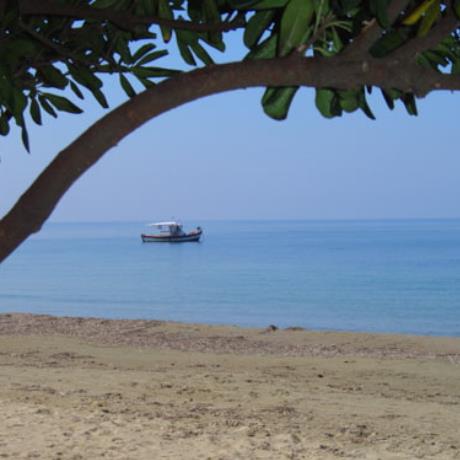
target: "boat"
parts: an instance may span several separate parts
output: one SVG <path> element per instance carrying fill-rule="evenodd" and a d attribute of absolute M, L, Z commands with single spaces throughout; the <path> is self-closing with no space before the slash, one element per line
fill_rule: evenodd
<path fill-rule="evenodd" d="M 181 224 L 175 221 L 170 221 L 166 222 L 160 222 L 148 224 L 149 227 L 154 227 L 158 229 L 160 233 L 152 234 L 141 234 L 142 242 L 167 242 L 171 243 L 188 242 L 198 242 L 202 234 L 201 226 L 189 232 L 184 232 Z"/>

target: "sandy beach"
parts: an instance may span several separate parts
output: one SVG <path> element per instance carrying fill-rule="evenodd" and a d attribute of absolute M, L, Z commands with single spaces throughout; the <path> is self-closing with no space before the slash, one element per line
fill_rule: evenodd
<path fill-rule="evenodd" d="M 343 458 L 366 459 L 460 459 L 460 339 L 306 331 L 295 328 L 281 330 L 273 327 L 254 329 L 147 321 L 68 318 L 22 314 L 1 314 L 0 319 L 0 458 L 87 459 L 328 459 Z"/>

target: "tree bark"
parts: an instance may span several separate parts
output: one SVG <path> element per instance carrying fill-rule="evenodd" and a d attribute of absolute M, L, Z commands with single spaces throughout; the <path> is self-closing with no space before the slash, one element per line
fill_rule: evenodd
<path fill-rule="evenodd" d="M 332 58 L 305 58 L 294 55 L 289 57 L 266 60 L 253 60 L 212 66 L 175 76 L 134 97 L 103 117 L 66 148 L 59 153 L 0 222 L 0 263 L 29 236 L 39 230 L 64 194 L 77 179 L 122 139 L 152 118 L 186 103 L 206 96 L 232 90 L 251 87 L 290 86 L 329 87 L 339 89 L 352 89 L 365 85 L 387 88 L 395 88 L 423 96 L 434 89 L 460 90 L 460 77 L 455 75 L 444 75 L 432 70 L 423 68 L 411 61 L 403 62 L 393 58 L 378 59 L 366 58 L 360 60 L 337 56 Z"/>

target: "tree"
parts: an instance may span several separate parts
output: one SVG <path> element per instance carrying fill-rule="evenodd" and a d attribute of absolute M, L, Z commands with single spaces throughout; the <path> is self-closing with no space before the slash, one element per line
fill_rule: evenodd
<path fill-rule="evenodd" d="M 0 263 L 29 236 L 39 230 L 69 187 L 107 151 L 123 138 L 147 121 L 167 111 L 204 96 L 246 87 L 267 87 L 261 102 L 267 116 L 280 120 L 285 119 L 294 96 L 301 85 L 316 89 L 316 106 L 323 116 L 330 118 L 358 110 L 374 118 L 365 96 L 375 88 L 379 88 L 389 108 L 401 100 L 410 115 L 417 115 L 416 100 L 435 90 L 460 90 L 460 0 L 59 0 L 0 0 L 0 134 L 8 135 L 11 122 L 20 126 L 24 146 L 29 149 L 26 120 L 41 124 L 44 113 L 56 118 L 59 112 L 82 113 L 75 101 L 89 91 L 102 107 L 108 107 L 101 75 L 108 74 L 118 79 L 129 100 L 102 118 L 65 149 L 61 151 L 0 222 Z M 208 52 L 210 46 L 224 53 L 226 33 L 243 28 L 248 54 L 241 62 L 214 64 Z M 156 65 L 168 52 L 167 46 L 177 46 L 185 64 L 197 68 L 186 72 Z M 134 79 L 146 89 L 137 95 Z"/>

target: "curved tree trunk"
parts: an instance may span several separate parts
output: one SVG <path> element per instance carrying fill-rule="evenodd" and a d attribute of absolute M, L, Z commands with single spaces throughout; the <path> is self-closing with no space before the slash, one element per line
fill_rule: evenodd
<path fill-rule="evenodd" d="M 154 117 L 186 103 L 206 96 L 232 90 L 250 87 L 289 86 L 332 87 L 338 89 L 350 89 L 366 85 L 388 88 L 395 88 L 423 95 L 434 89 L 460 89 L 460 77 L 451 75 L 444 75 L 429 69 L 422 68 L 410 60 L 404 62 L 391 56 L 385 59 L 357 58 L 352 54 L 332 58 L 303 58 L 296 55 L 268 60 L 255 60 L 211 66 L 173 77 L 134 97 L 103 117 L 66 148 L 58 154 L 0 222 L 0 263 L 29 236 L 39 230 L 64 194 L 77 179 L 123 138 Z"/>

